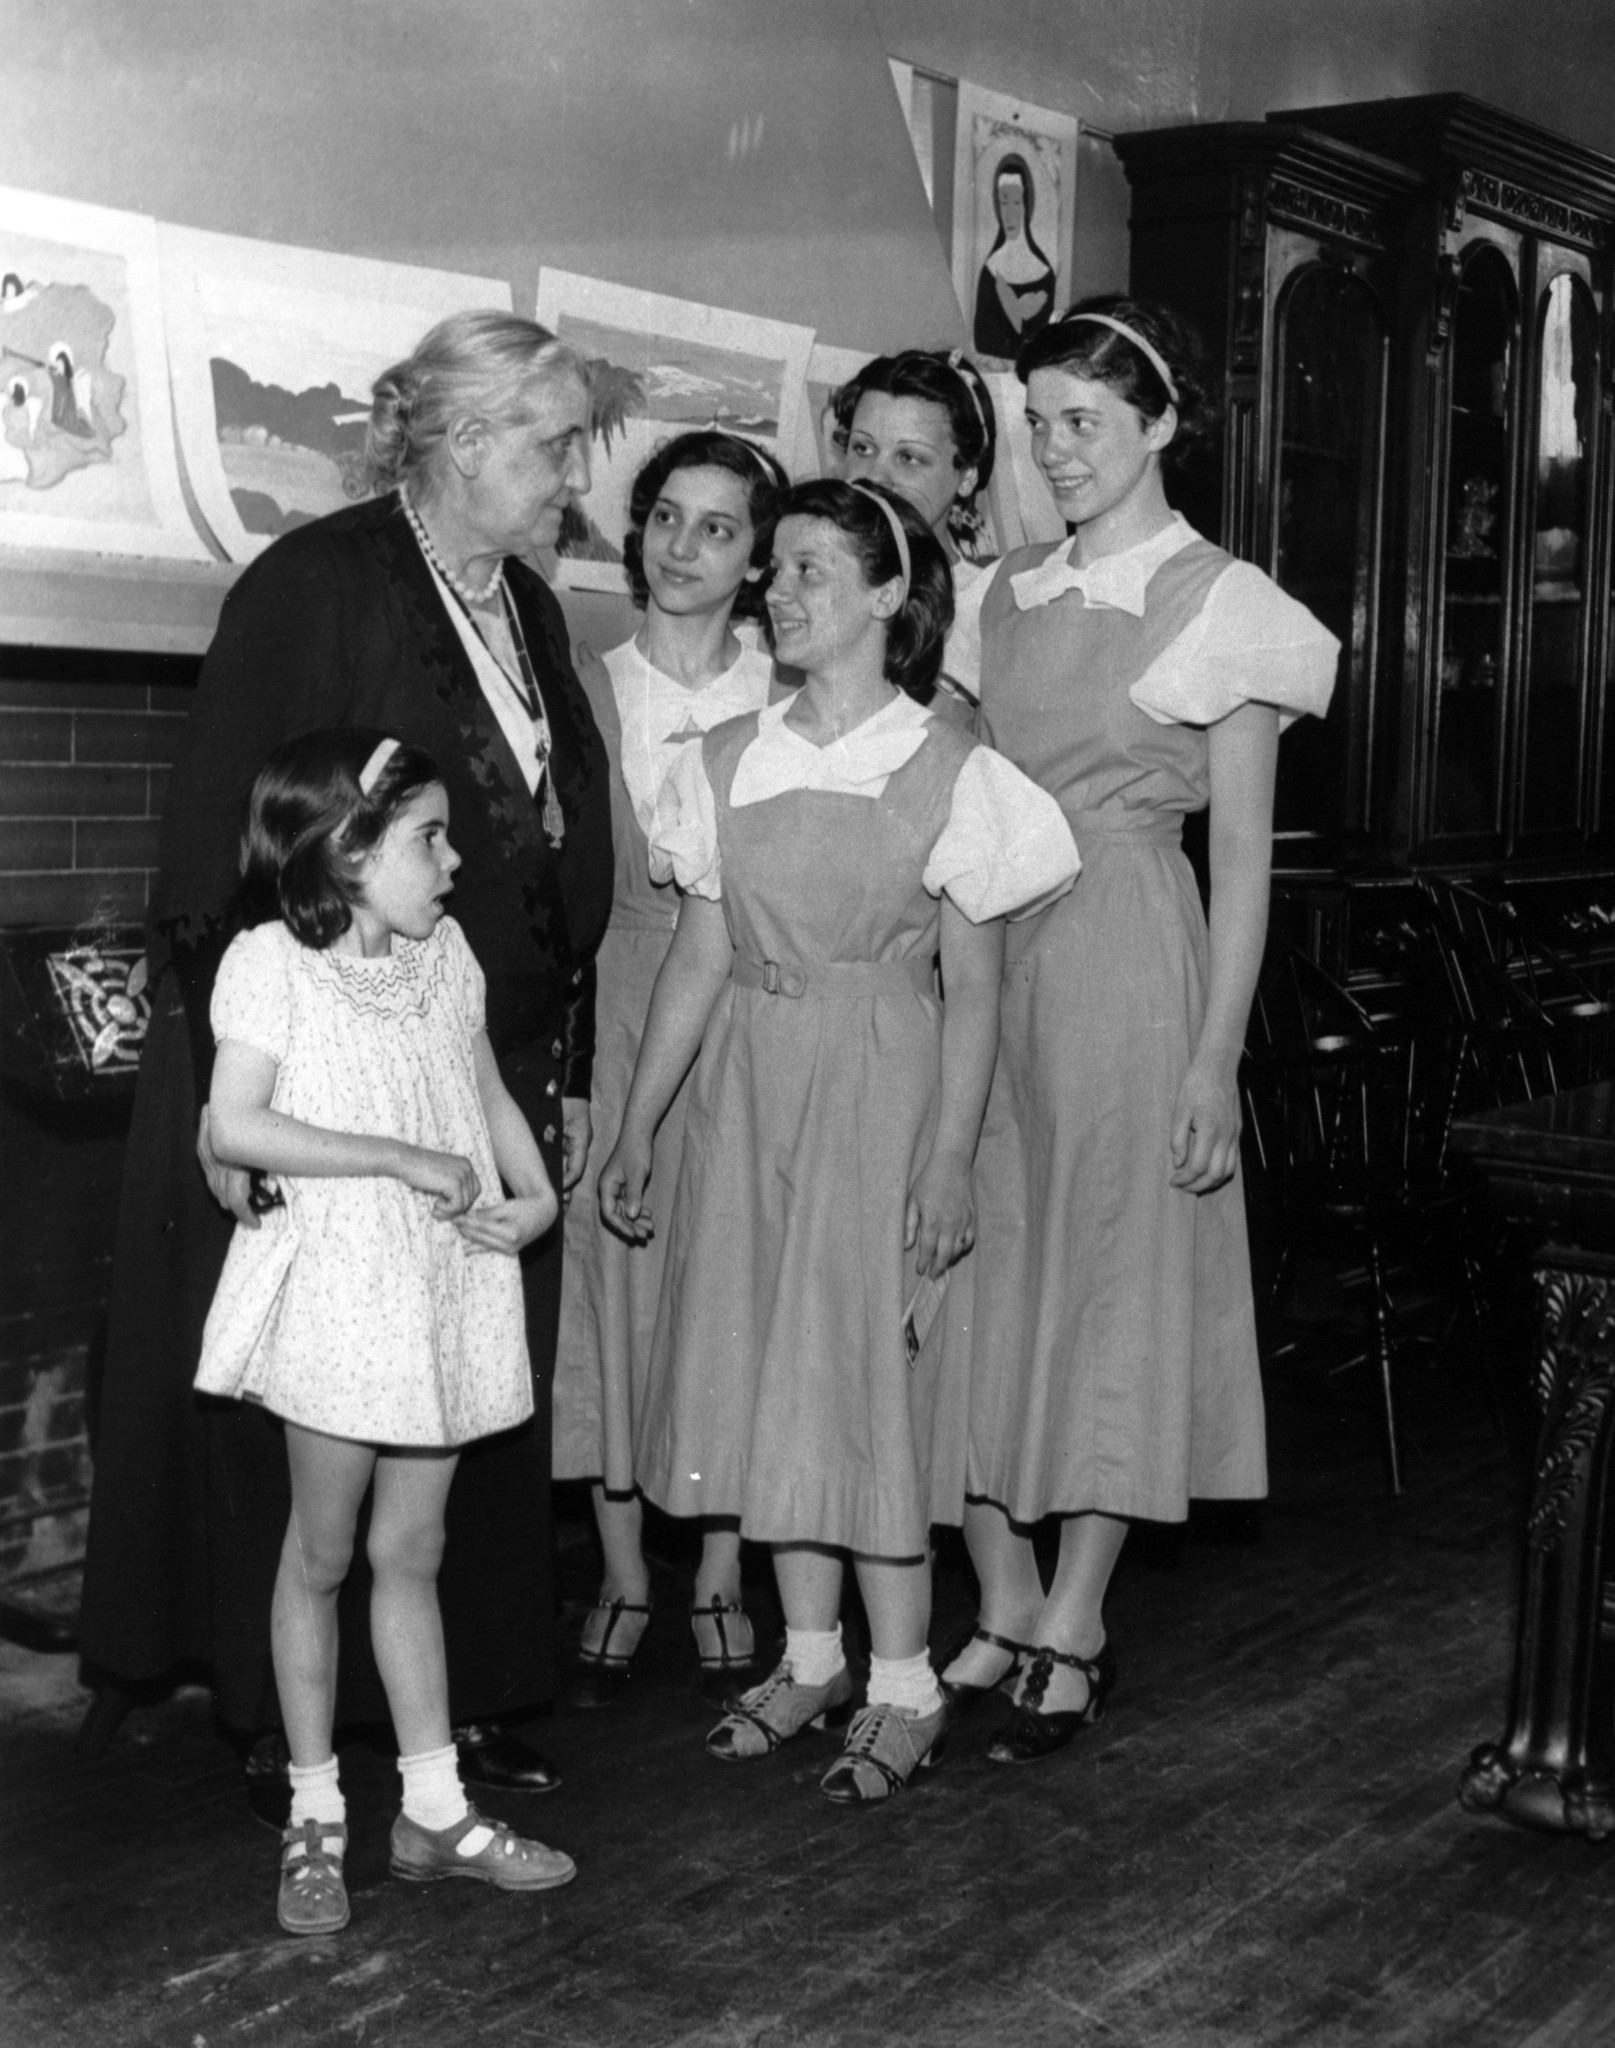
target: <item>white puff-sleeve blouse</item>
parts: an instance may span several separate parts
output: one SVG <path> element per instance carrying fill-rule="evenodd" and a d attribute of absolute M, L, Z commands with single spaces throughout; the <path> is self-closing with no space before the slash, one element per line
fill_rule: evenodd
<path fill-rule="evenodd" d="M 1337 674 L 1339 641 L 1303 606 L 1252 564 L 1234 560 L 1216 580 L 1199 612 L 1128 690 L 1132 702 L 1159 724 L 1212 725 L 1248 701 L 1276 706 L 1282 730 L 1303 714 L 1326 714 Z"/>
<path fill-rule="evenodd" d="M 945 892 L 971 922 L 1027 915 L 1057 899 L 1073 886 L 1081 861 L 1067 821 L 1055 799 L 995 750 L 980 744 L 969 755 L 955 780 L 948 823 L 935 843 L 922 876 L 923 886 L 935 897 Z"/>
<path fill-rule="evenodd" d="M 946 893 L 972 921 L 1030 913 L 1071 888 L 1081 864 L 1069 827 L 1055 799 L 1002 756 L 979 744 L 967 756 L 954 781 L 948 821 L 929 852 L 921 881 L 934 897 Z M 736 808 L 796 789 L 815 789 L 878 800 L 889 778 L 923 745 L 931 714 L 907 696 L 897 696 L 889 706 L 831 747 L 818 747 L 796 735 L 784 722 L 784 703 L 761 713 L 758 732 L 738 764 L 730 801 Z M 687 747 L 677 757 L 658 798 L 658 823 L 650 844 L 651 873 L 659 880 L 673 879 L 686 892 L 716 901 L 723 895 L 715 800 L 699 747 Z"/>

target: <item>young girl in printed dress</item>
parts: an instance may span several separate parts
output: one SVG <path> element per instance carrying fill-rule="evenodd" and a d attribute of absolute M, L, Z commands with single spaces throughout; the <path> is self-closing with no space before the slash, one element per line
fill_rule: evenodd
<path fill-rule="evenodd" d="M 673 944 L 658 979 L 617 1146 L 599 1180 L 602 1214 L 630 1239 L 643 1236 L 655 1129 L 696 1055 L 647 1396 L 636 1427 L 636 1471 L 648 1497 L 672 1513 L 738 1516 L 743 1535 L 771 1544 L 788 1631 L 782 1663 L 713 1729 L 707 1748 L 726 1762 L 753 1758 L 852 1705 L 838 1618 L 844 1557 L 854 1560 L 874 1647 L 867 1701 L 822 1789 L 840 1803 L 882 1800 L 938 1756 L 945 1710 L 926 1652 L 930 1597 L 924 1383 L 909 1369 L 904 1314 L 924 1281 L 937 1281 L 972 1240 L 971 1161 L 996 1049 L 1002 917 L 1070 887 L 1078 857 L 1058 808 L 1007 763 L 926 709 L 952 604 L 947 559 L 915 511 L 879 487 L 828 481 L 797 485 L 780 503 L 767 601 L 777 655 L 804 678 L 794 697 L 720 726 L 676 757 L 652 834 L 652 859 L 686 891 Z M 948 1003 L 937 1001 L 934 967 L 939 943 Z"/>
<path fill-rule="evenodd" d="M 944 647 L 940 685 L 975 702 L 980 696 L 980 608 L 996 564 L 981 558 L 988 537 L 981 507 L 994 467 L 997 433 L 991 394 L 976 366 L 959 350 L 910 350 L 872 359 L 835 396 L 838 431 L 846 440 L 843 473 L 848 480 L 880 483 L 913 505 L 943 548 L 951 569 L 954 613 Z"/>
<path fill-rule="evenodd" d="M 715 428 L 677 435 L 651 455 L 632 485 L 624 553 L 631 593 L 646 615 L 638 633 L 598 661 L 579 650 L 578 669 L 612 760 L 611 794 L 615 879 L 611 921 L 597 958 L 596 1039 L 591 1114 L 595 1131 L 612 1135 L 621 1120 L 655 980 L 672 940 L 678 909 L 676 890 L 651 880 L 647 855 L 661 785 L 675 756 L 715 725 L 767 703 L 774 670 L 769 652 L 733 628 L 762 614 L 761 583 L 774 500 L 789 486 L 783 469 L 751 443 Z M 554 1471 L 557 1478 L 590 1478 L 606 1567 L 599 1601 L 585 1624 L 571 1699 L 579 1705 L 602 1705 L 620 1693 L 650 1617 L 649 1586 L 632 1458 L 632 1420 L 642 1403 L 662 1277 L 664 1236 L 628 1242 L 604 1228 L 595 1201 L 578 1199 L 567 1207 L 561 1329 L 554 1389 Z M 754 1631 L 741 1606 L 739 1526 L 731 1521 L 705 1524 L 691 1620 L 703 1677 L 719 1685 L 752 1668 Z M 686 1091 L 680 1088 L 656 1133 L 654 1179 L 669 1192 L 677 1178 Z"/>
<path fill-rule="evenodd" d="M 460 860 L 448 841 L 448 800 L 431 757 L 380 732 L 361 729 L 310 733 L 280 747 L 255 782 L 243 850 L 244 929 L 224 954 L 211 1004 L 218 1049 L 209 1099 L 215 1152 L 224 1163 L 271 1176 L 279 1198 L 254 1230 L 237 1226 L 206 1326 L 197 1389 L 260 1403 L 284 1421 L 293 1503 L 270 1615 L 274 1668 L 291 1756 L 292 1822 L 284 1832 L 278 1915 L 288 1933 L 321 1933 L 346 1925 L 345 1809 L 331 1740 L 337 1669 L 336 1614 L 363 1498 L 371 1491 L 372 1640 L 399 1745 L 404 1807 L 391 1832 L 392 1870 L 409 1879 L 469 1876 L 508 1890 L 541 1890 L 574 1877 L 572 1860 L 477 1814 L 464 1798 L 451 1734 L 436 1580 L 457 1446 L 522 1423 L 533 1409 L 517 1253 L 552 1225 L 559 1205 L 528 1124 L 501 1082 L 484 1027 L 484 977 L 444 903 Z"/>

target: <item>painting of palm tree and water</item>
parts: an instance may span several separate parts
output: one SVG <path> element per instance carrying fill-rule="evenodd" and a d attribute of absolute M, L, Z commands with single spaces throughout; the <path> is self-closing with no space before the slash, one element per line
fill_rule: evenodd
<path fill-rule="evenodd" d="M 540 276 L 537 318 L 585 358 L 592 400 L 591 488 L 588 497 L 569 514 L 557 555 L 557 581 L 565 587 L 623 591 L 622 549 L 633 477 L 657 445 L 686 430 L 716 426 L 768 448 L 789 465 L 794 454 L 813 330 L 545 269 Z"/>

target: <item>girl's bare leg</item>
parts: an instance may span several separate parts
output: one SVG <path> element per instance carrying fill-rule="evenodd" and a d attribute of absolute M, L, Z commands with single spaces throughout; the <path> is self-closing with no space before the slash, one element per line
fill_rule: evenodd
<path fill-rule="evenodd" d="M 285 1431 L 292 1490 L 292 1511 L 282 1549 L 271 1608 L 272 1659 L 291 1760 L 299 1769 L 310 1769 L 331 1757 L 337 1674 L 337 1597 L 350 1565 L 357 1517 L 377 1460 L 372 1447 L 332 1437 L 287 1422 Z"/>
<path fill-rule="evenodd" d="M 1092 1660 L 1105 1643 L 1102 1604 L 1128 1531 L 1126 1520 L 1093 1512 L 1067 1517 L 1062 1527 L 1059 1559 L 1054 1579 L 1035 1624 L 1031 1640 Z M 1056 1664 L 1040 1708 L 1042 1712 L 1079 1711 L 1085 1706 L 1089 1693 L 1088 1680 L 1079 1672 Z"/>
<path fill-rule="evenodd" d="M 709 1522 L 704 1525 L 701 1558 L 695 1581 L 694 1604 L 698 1607 L 709 1606 L 715 1596 L 727 1607 L 741 1599 L 740 1536 L 738 1524 L 729 1522 Z"/>
<path fill-rule="evenodd" d="M 981 1586 L 978 1626 L 1014 1642 L 1030 1643 L 1045 1599 L 1030 1534 L 1019 1529 L 999 1506 L 983 1500 L 967 1500 L 964 1512 L 964 1529 L 967 1546 Z M 1013 1654 L 974 1639 L 962 1649 L 942 1676 L 953 1682 L 983 1687 L 996 1685 L 1010 1669 Z"/>
<path fill-rule="evenodd" d="M 446 1660 L 436 1583 L 443 1550 L 445 1506 L 458 1457 L 453 1453 L 383 1454 L 378 1455 L 368 1548 L 373 1575 L 371 1630 L 377 1666 L 386 1691 L 400 1755 L 411 1756 L 445 1747 L 451 1741 Z"/>
<path fill-rule="evenodd" d="M 855 1558 L 855 1570 L 869 1623 L 873 1655 L 888 1660 L 909 1659 L 923 1654 L 927 1647 L 931 1607 L 931 1573 L 929 1559 L 899 1560 L 861 1556 Z"/>
<path fill-rule="evenodd" d="M 841 1555 L 836 1551 L 809 1545 L 776 1546 L 773 1552 L 776 1575 L 787 1628 L 800 1631 L 827 1632 L 838 1627 L 843 1568 Z"/>
<path fill-rule="evenodd" d="M 600 1603 L 585 1620 L 579 1647 L 585 1655 L 599 1656 L 610 1622 L 609 1605 L 619 1599 L 631 1606 L 649 1605 L 650 1583 L 642 1545 L 643 1511 L 639 1494 L 609 1494 L 598 1480 L 592 1487 L 592 1500 L 604 1558 Z M 610 1632 L 609 1652 L 613 1659 L 633 1654 L 649 1622 L 645 1615 L 622 1614 Z"/>

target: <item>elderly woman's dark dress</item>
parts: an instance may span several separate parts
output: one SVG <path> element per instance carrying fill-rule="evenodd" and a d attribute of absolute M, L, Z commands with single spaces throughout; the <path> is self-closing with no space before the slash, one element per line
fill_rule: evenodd
<path fill-rule="evenodd" d="M 273 747 L 298 731 L 345 724 L 380 727 L 433 754 L 450 797 L 451 839 L 462 856 L 451 907 L 487 977 L 487 1028 L 507 1084 L 531 1123 L 555 1185 L 561 1185 L 562 1096 L 589 1096 L 595 952 L 609 913 L 612 883 L 607 757 L 572 665 L 560 606 L 540 578 L 512 559 L 505 572 L 551 723 L 554 782 L 566 828 L 553 847 L 396 496 L 351 507 L 281 539 L 245 573 L 225 604 L 168 797 L 152 934 L 164 971 L 137 1091 L 118 1234 L 80 1646 L 92 1673 L 138 1683 L 192 1660 L 210 1665 L 220 1717 L 247 1732 L 279 1722 L 269 1648 L 269 1604 L 291 1499 L 280 1425 L 251 1406 L 191 1394 L 203 1323 L 234 1223 L 212 1203 L 195 1158 L 197 1113 L 212 1065 L 208 1009 L 214 973 L 228 939 L 240 827 L 251 782 Z M 448 1652 L 451 1714 L 457 1724 L 530 1708 L 552 1692 L 549 1437 L 561 1263 L 558 1228 L 527 1254 L 524 1275 L 536 1405 L 532 1423 L 464 1451 L 450 1497 L 440 1590 Z M 387 1718 L 365 1620 L 370 1575 L 359 1557 L 343 1591 L 340 1721 Z"/>

